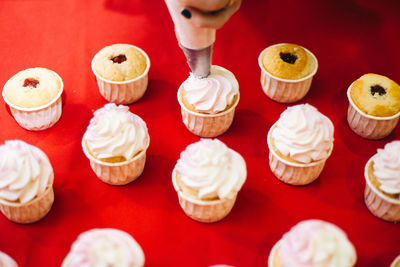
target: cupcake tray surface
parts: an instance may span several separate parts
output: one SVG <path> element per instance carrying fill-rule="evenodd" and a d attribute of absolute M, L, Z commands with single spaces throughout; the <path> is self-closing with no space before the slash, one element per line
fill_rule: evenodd
<path fill-rule="evenodd" d="M 176 92 L 190 72 L 175 37 L 172 20 L 164 3 L 155 0 L 53 1 L 22 1 L 1 1 L 0 6 L 1 46 L 0 81 L 2 85 L 18 71 L 31 67 L 46 67 L 58 73 L 64 81 L 63 110 L 61 118 L 51 129 L 35 132 L 25 130 L 16 123 L 2 98 L 0 108 L 0 142 L 11 139 L 20 139 L 38 147 L 47 154 L 55 172 L 54 184 L 55 202 L 49 214 L 41 221 L 28 225 L 16 225 L 0 215 L 0 250 L 14 258 L 20 266 L 60 266 L 72 243 L 81 232 L 94 228 L 118 228 L 131 234 L 143 248 L 147 266 L 207 266 L 215 264 L 227 264 L 235 266 L 266 266 L 271 248 L 292 226 L 302 220 L 315 218 L 334 223 L 345 231 L 357 250 L 358 260 L 356 266 L 388 266 L 400 253 L 400 225 L 382 221 L 370 213 L 364 203 L 364 167 L 369 158 L 388 142 L 400 138 L 400 127 L 383 140 L 373 141 L 360 138 L 349 128 L 346 118 L 348 103 L 346 92 L 349 85 L 363 74 L 371 72 L 382 74 L 400 83 L 400 55 L 397 50 L 400 43 L 398 12 L 400 4 L 395 1 L 330 1 L 244 0 L 241 8 L 218 33 L 214 49 L 213 63 L 226 68 L 234 73 L 240 84 L 240 99 L 231 128 L 218 138 L 246 158 L 248 177 L 230 214 L 220 222 L 209 224 L 194 222 L 181 210 L 171 179 L 172 171 L 181 151 L 199 138 L 188 131 L 182 121 Z M 260 71 L 257 60 L 260 52 L 269 45 L 283 42 L 297 43 L 312 51 L 318 59 L 319 68 L 309 92 L 299 103 L 309 103 L 331 119 L 335 127 L 334 149 L 320 177 L 309 186 L 297 187 L 284 184 L 274 177 L 268 165 L 267 132 L 288 105 L 272 101 L 263 93 L 260 82 Z M 99 180 L 93 172 L 81 148 L 81 138 L 94 111 L 107 103 L 100 94 L 90 64 L 95 53 L 103 47 L 115 43 L 129 43 L 141 48 L 150 56 L 149 86 L 143 98 L 128 107 L 147 123 L 151 140 L 144 172 L 140 178 L 125 186 L 110 186 Z"/>

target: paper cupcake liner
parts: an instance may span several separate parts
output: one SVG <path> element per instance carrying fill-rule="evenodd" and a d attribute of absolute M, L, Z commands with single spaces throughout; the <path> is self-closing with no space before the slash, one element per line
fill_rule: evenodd
<path fill-rule="evenodd" d="M 54 201 L 54 193 L 52 183 L 42 195 L 26 203 L 22 204 L 16 204 L 1 200 L 0 203 L 0 209 L 3 214 L 10 220 L 16 223 L 26 224 L 31 223 L 38 221 L 47 215 L 51 208 Z"/>
<path fill-rule="evenodd" d="M 399 120 L 400 112 L 393 116 L 389 117 L 379 117 L 368 115 L 362 112 L 353 102 L 350 95 L 350 86 L 347 93 L 349 104 L 347 116 L 347 120 L 350 127 L 355 133 L 364 138 L 374 140 L 381 139 L 389 135 L 397 125 Z"/>
<path fill-rule="evenodd" d="M 146 154 L 147 146 L 146 148 L 133 158 L 127 161 L 115 163 L 110 163 L 101 161 L 95 158 L 91 155 L 87 149 L 85 142 L 85 138 L 82 138 L 82 144 L 83 152 L 90 161 L 90 165 L 92 169 L 99 179 L 108 184 L 113 185 L 125 185 L 137 179 L 143 172 L 146 160 Z M 147 147 L 149 145 L 150 140 L 149 139 Z"/>
<path fill-rule="evenodd" d="M 181 100 L 181 86 L 178 91 L 178 101 L 181 107 L 181 111 L 182 117 L 183 122 L 189 131 L 198 136 L 203 137 L 215 137 L 221 135 L 227 131 L 231 125 L 233 121 L 235 110 L 240 98 L 239 93 L 235 103 L 227 110 L 223 112 L 216 114 L 207 114 L 197 113 L 190 110 L 185 107 Z"/>
<path fill-rule="evenodd" d="M 178 185 L 176 181 L 176 172 L 174 168 L 172 175 L 172 180 L 174 188 L 177 192 L 180 205 L 186 215 L 196 221 L 206 223 L 210 223 L 220 221 L 228 215 L 232 209 L 234 205 L 236 200 L 237 194 L 235 194 L 233 198 L 227 198 L 220 200 L 210 201 L 206 201 L 194 199 L 187 196 L 182 192 Z"/>
<path fill-rule="evenodd" d="M 400 255 L 391 263 L 390 267 L 400 267 Z"/>
<path fill-rule="evenodd" d="M 400 200 L 393 199 L 385 195 L 376 188 L 371 182 L 369 176 L 369 168 L 373 161 L 373 156 L 367 163 L 365 167 L 364 177 L 365 177 L 366 184 L 365 188 L 364 195 L 365 204 L 372 214 L 381 219 L 392 222 L 400 222 Z"/>
<path fill-rule="evenodd" d="M 276 264 L 277 260 L 277 258 L 280 256 L 276 253 L 278 253 L 278 249 L 280 245 L 281 241 L 279 240 L 272 248 L 269 255 L 268 260 L 268 267 L 280 267 L 280 265 Z"/>
<path fill-rule="evenodd" d="M 96 56 L 93 59 L 91 64 L 92 70 L 96 78 L 100 93 L 107 101 L 112 102 L 118 104 L 130 104 L 139 100 L 144 94 L 147 88 L 148 82 L 148 74 L 150 67 L 150 60 L 147 54 L 143 50 L 138 47 L 130 45 L 139 51 L 145 56 L 146 60 L 146 68 L 143 74 L 131 80 L 125 81 L 113 81 L 105 79 L 99 75 L 96 71 L 94 67 L 94 63 Z"/>
<path fill-rule="evenodd" d="M 55 75 L 59 78 L 61 86 L 60 90 L 56 97 L 49 103 L 43 106 L 35 108 L 24 108 L 14 105 L 7 100 L 4 94 L 4 89 L 3 92 L 3 97 L 5 101 L 9 106 L 12 114 L 14 118 L 20 126 L 28 130 L 34 131 L 38 131 L 47 129 L 51 127 L 60 119 L 62 112 L 62 102 L 61 97 L 63 90 L 63 82 L 60 76 L 55 73 Z"/>
<path fill-rule="evenodd" d="M 18 267 L 18 265 L 13 258 L 12 258 L 8 255 L 0 251 L 0 263 L 2 267 Z"/>
<path fill-rule="evenodd" d="M 288 184 L 295 185 L 305 185 L 309 184 L 318 178 L 322 171 L 324 167 L 326 161 L 329 157 L 332 152 L 333 148 L 333 144 L 328 154 L 327 158 L 314 162 L 306 164 L 290 162 L 280 157 L 274 150 L 270 141 L 272 129 L 275 127 L 275 123 L 270 129 L 268 133 L 268 137 L 267 141 L 269 150 L 269 165 L 271 170 L 276 177 L 283 182 Z"/>
<path fill-rule="evenodd" d="M 282 103 L 292 103 L 298 101 L 304 97 L 308 92 L 311 86 L 313 77 L 317 71 L 318 67 L 318 63 L 316 58 L 308 49 L 302 48 L 315 60 L 316 64 L 315 70 L 309 75 L 301 79 L 295 80 L 291 80 L 279 78 L 274 76 L 265 70 L 262 61 L 264 53 L 270 48 L 282 44 L 278 44 L 269 47 L 263 50 L 260 54 L 258 60 L 259 66 L 261 70 L 261 85 L 264 92 L 268 97 L 275 101 Z"/>

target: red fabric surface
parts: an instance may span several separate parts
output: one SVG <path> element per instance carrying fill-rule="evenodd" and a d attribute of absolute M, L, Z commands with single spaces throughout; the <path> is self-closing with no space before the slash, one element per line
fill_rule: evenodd
<path fill-rule="evenodd" d="M 240 85 L 241 97 L 232 127 L 220 139 L 243 156 L 247 163 L 248 177 L 229 216 L 220 222 L 211 224 L 198 223 L 187 217 L 181 209 L 171 182 L 171 172 L 180 153 L 189 144 L 200 139 L 188 131 L 182 123 L 176 93 L 180 84 L 188 75 L 189 69 L 175 38 L 172 21 L 163 2 L 159 0 L 70 0 L 66 1 L 56 0 L 2 0 L 0 4 L 0 81 L 1 87 L 16 72 L 31 67 L 40 66 L 55 70 L 63 79 L 65 86 L 63 114 L 59 122 L 52 128 L 41 132 L 30 132 L 18 127 L 2 98 L 0 108 L 0 142 L 10 139 L 21 139 L 42 149 L 48 155 L 55 172 L 55 201 L 51 211 L 42 221 L 29 225 L 16 225 L 0 215 L 0 250 L 9 254 L 22 266 L 59 266 L 77 235 L 86 230 L 98 227 L 113 227 L 129 232 L 141 245 L 145 253 L 147 266 L 205 266 L 222 263 L 238 266 L 266 266 L 270 249 L 292 226 L 301 220 L 315 218 L 333 222 L 345 230 L 356 248 L 358 256 L 357 266 L 387 266 L 400 252 L 400 226 L 376 218 L 366 208 L 363 198 L 364 184 L 363 169 L 367 160 L 389 141 L 400 138 L 400 126 L 385 140 L 371 141 L 363 139 L 352 132 L 346 122 L 347 101 L 346 90 L 353 80 L 368 72 L 383 74 L 400 82 L 400 26 L 398 1 L 332 0 L 328 1 L 310 0 L 299 1 L 281 0 L 245 0 L 240 10 L 217 34 L 213 62 L 229 69 L 236 75 Z M 300 103 L 310 103 L 331 119 L 335 126 L 335 148 L 319 179 L 310 185 L 302 187 L 293 187 L 279 182 L 270 171 L 268 164 L 267 131 L 287 106 L 271 101 L 261 90 L 257 57 L 266 46 L 282 42 L 291 42 L 303 45 L 317 56 L 320 65 L 310 92 Z M 93 56 L 100 48 L 113 43 L 129 43 L 139 46 L 147 52 L 151 60 L 148 91 L 140 101 L 130 105 L 130 110 L 146 120 L 151 138 L 145 170 L 141 178 L 126 186 L 121 187 L 105 185 L 93 173 L 81 149 L 81 138 L 94 111 L 107 103 L 100 95 L 89 64 Z"/>

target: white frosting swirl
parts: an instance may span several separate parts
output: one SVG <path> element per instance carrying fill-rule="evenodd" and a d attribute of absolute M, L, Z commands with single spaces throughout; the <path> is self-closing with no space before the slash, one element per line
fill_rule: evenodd
<path fill-rule="evenodd" d="M 275 123 L 276 127 L 272 131 L 271 135 L 274 142 L 275 147 L 282 155 L 287 156 L 296 161 L 303 163 L 308 163 L 324 159 L 328 157 L 333 144 L 334 137 L 333 136 L 334 128 L 332 123 L 327 117 L 322 114 L 314 107 L 308 104 L 303 104 L 289 107 L 281 114 L 279 120 Z"/>
<path fill-rule="evenodd" d="M 5 144 L 0 146 L 0 199 L 2 199 L 10 202 L 25 203 L 44 193 L 49 183 L 52 183 L 53 174 L 53 170 L 47 156 L 39 149 L 20 140 L 14 140 L 10 141 L 6 141 Z"/>
<path fill-rule="evenodd" d="M 380 189 L 386 193 L 391 194 L 400 194 L 400 141 L 394 141 L 385 145 L 384 149 L 378 149 L 378 153 L 374 156 L 373 163 L 373 170 L 374 175 L 380 184 Z"/>
<path fill-rule="evenodd" d="M 115 267 L 140 267 L 144 265 L 145 259 L 143 251 L 138 243 L 127 233 L 116 229 L 115 229 L 93 229 L 80 234 L 77 240 L 73 244 L 71 250 L 68 255 L 68 267 L 74 267 L 110 266 Z"/>
<path fill-rule="evenodd" d="M 356 253 L 354 247 L 345 234 L 341 229 L 334 225 L 320 220 L 308 220 L 300 222 L 296 225 L 287 233 L 282 238 L 278 251 L 281 261 L 283 267 L 349 267 L 354 265 L 356 261 Z"/>
<path fill-rule="evenodd" d="M 92 118 L 84 136 L 89 150 L 97 159 L 104 159 L 122 156 L 127 160 L 131 159 L 138 153 L 146 149 L 149 141 L 147 128 L 145 122 L 138 116 L 130 112 L 129 111 L 129 107 L 121 105 L 116 106 L 113 102 L 94 112 L 94 117 Z"/>
<path fill-rule="evenodd" d="M 0 267 L 18 267 L 17 263 L 9 256 L 6 254 L 0 251 Z"/>
<path fill-rule="evenodd" d="M 193 105 L 196 111 L 211 114 L 215 114 L 225 110 L 228 106 L 233 104 L 234 98 L 239 92 L 239 85 L 233 73 L 219 66 L 212 66 L 210 75 L 205 78 L 198 78 L 191 74 L 188 79 L 184 82 L 183 87 L 186 93 L 184 97 L 189 104 Z"/>
<path fill-rule="evenodd" d="M 176 171 L 183 186 L 187 187 L 193 190 L 197 193 L 197 197 L 201 199 L 208 199 L 217 198 L 221 199 L 234 197 L 241 188 L 246 179 L 247 174 L 245 161 L 238 153 L 229 148 L 223 143 L 217 139 L 201 139 L 200 141 L 189 145 L 181 154 L 176 167 Z"/>

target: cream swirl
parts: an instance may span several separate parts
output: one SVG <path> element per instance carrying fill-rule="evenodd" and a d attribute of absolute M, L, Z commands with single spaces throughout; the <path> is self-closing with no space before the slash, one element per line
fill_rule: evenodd
<path fill-rule="evenodd" d="M 333 144 L 334 136 L 333 138 L 334 127 L 331 121 L 314 107 L 308 104 L 303 104 L 289 107 L 281 114 L 279 120 L 275 123 L 276 127 L 272 129 L 271 135 L 274 142 L 274 146 L 281 154 L 301 163 L 308 163 L 324 159 L 328 157 Z"/>
<path fill-rule="evenodd" d="M 73 267 L 111 266 L 116 267 L 140 267 L 144 265 L 145 259 L 143 251 L 138 243 L 127 233 L 116 229 L 106 228 L 104 229 L 93 229 L 85 232 L 79 235 L 77 240 L 72 245 L 71 250 L 68 255 L 67 266 Z"/>
<path fill-rule="evenodd" d="M 380 189 L 386 193 L 391 194 L 400 194 L 400 141 L 392 141 L 391 143 L 387 143 L 383 149 L 378 149 L 377 153 L 373 159 L 373 170 L 374 175 L 380 184 Z"/>
<path fill-rule="evenodd" d="M 194 191 L 199 199 L 210 199 L 217 198 L 221 199 L 234 197 L 241 188 L 246 179 L 247 174 L 245 161 L 238 153 L 229 148 L 223 143 L 217 139 L 201 139 L 200 141 L 189 145 L 181 154 L 176 167 L 176 171 L 182 185 Z"/>
<path fill-rule="evenodd" d="M 191 74 L 188 79 L 184 82 L 183 86 L 185 93 L 184 97 L 186 101 L 194 107 L 196 111 L 211 114 L 215 114 L 225 110 L 228 106 L 232 105 L 235 98 L 239 92 L 239 85 L 233 73 L 219 66 L 212 66 L 210 75 L 205 78 L 198 78 Z"/>
<path fill-rule="evenodd" d="M 121 105 L 118 106 L 112 103 L 110 103 L 99 109 L 94 112 L 94 117 L 92 118 L 84 136 L 88 148 L 93 155 L 94 156 L 99 159 L 105 159 L 115 157 L 123 157 L 127 160 L 131 159 L 138 153 L 147 148 L 149 141 L 147 127 L 144 121 L 138 116 L 129 111 L 129 107 Z"/>
<path fill-rule="evenodd" d="M 9 256 L 6 254 L 0 251 L 0 267 L 18 267 L 17 263 Z"/>
<path fill-rule="evenodd" d="M 53 175 L 53 170 L 47 156 L 39 149 L 20 140 L 13 140 L 11 141 L 6 141 L 5 144 L 0 146 L 0 199 L 11 202 L 24 203 L 28 202 L 44 193 L 49 183 L 52 183 Z"/>
<path fill-rule="evenodd" d="M 278 251 L 281 261 L 283 267 L 333 267 L 349 267 L 354 265 L 356 261 L 356 253 L 354 247 L 345 234 L 341 229 L 334 225 L 320 220 L 307 220 L 301 222 L 296 225 L 287 233 L 282 237 Z"/>

